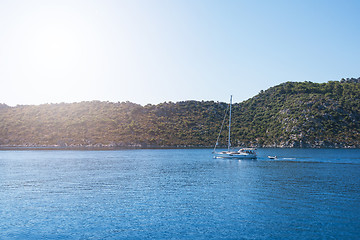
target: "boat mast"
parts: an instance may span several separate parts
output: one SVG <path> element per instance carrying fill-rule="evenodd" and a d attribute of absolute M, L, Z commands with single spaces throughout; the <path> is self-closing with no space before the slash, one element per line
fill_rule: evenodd
<path fill-rule="evenodd" d="M 231 94 L 230 100 L 230 104 L 229 119 L 229 127 L 228 142 L 228 153 L 230 150 L 231 142 L 230 138 L 231 128 L 231 116 L 232 100 L 232 96 Z"/>

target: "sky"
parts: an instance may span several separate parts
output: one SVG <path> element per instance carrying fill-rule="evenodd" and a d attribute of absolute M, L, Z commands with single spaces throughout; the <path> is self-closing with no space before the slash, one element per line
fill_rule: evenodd
<path fill-rule="evenodd" d="M 360 78 L 360 1 L 304 0 L 285 1 L 251 0 L 246 1 L 216 0 L 83 0 L 39 1 L 31 0 L 0 0 L 0 102 L 11 106 L 20 105 L 88 101 L 95 100 L 116 102 L 129 101 L 143 105 L 190 100 L 208 100 L 228 102 L 231 94 L 234 102 L 241 102 L 254 96 L 261 91 L 287 81 L 309 81 L 321 83 L 348 77 Z"/>

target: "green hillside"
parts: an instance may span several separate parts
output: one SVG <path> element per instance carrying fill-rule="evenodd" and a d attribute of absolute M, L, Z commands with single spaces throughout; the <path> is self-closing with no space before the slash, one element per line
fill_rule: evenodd
<path fill-rule="evenodd" d="M 191 146 L 195 147 L 212 146 L 215 142 L 228 104 L 210 101 L 189 101 L 143 106 L 128 102 L 117 103 L 94 101 L 90 102 L 51 104 L 9 107 L 0 103 L 0 146 L 98 146 L 131 147 Z M 244 145 L 262 147 L 360 147 L 360 78 L 358 79 L 343 79 L 339 82 L 334 81 L 322 84 L 307 82 L 287 82 L 271 88 L 246 101 L 233 105 L 232 146 Z M 226 130 L 222 137 L 222 144 L 226 144 Z M 234 96 L 242 94 L 234 92 Z"/>
<path fill-rule="evenodd" d="M 235 139 L 240 143 L 252 144 L 257 146 L 292 147 L 360 147 L 360 78 L 358 79 L 344 79 L 340 82 L 330 82 L 321 84 L 308 82 L 303 82 L 299 83 L 289 82 L 273 87 L 238 105 L 237 112 L 235 112 L 236 126 Z"/>

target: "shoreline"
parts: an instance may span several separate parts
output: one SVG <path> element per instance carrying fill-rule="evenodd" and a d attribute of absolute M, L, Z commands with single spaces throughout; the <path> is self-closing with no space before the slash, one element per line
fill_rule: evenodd
<path fill-rule="evenodd" d="M 148 149 L 211 149 L 214 147 L 198 146 L 146 146 L 148 147 L 142 146 L 0 146 L 0 151 L 13 150 L 83 150 L 83 151 L 87 150 L 92 151 L 113 150 L 127 150 Z"/>
<path fill-rule="evenodd" d="M 63 150 L 68 151 L 72 150 L 77 151 L 103 151 L 126 150 L 130 150 L 153 149 L 209 149 L 213 149 L 213 146 L 49 146 L 0 146 L 0 151 L 9 151 L 14 150 L 18 151 L 23 150 Z M 276 149 L 360 149 L 359 147 L 348 146 L 342 147 L 286 147 L 262 146 L 260 147 L 255 147 L 253 148 Z M 225 146 L 223 147 L 217 147 L 221 149 L 227 147 Z M 234 147 L 234 149 L 239 148 L 243 148 L 241 147 Z"/>

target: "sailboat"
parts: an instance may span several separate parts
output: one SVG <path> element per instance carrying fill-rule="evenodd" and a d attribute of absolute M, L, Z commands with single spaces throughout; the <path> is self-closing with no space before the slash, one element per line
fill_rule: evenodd
<path fill-rule="evenodd" d="M 257 157 L 256 153 L 255 148 L 240 148 L 239 150 L 235 150 L 231 149 L 231 121 L 232 101 L 232 94 L 230 97 L 229 109 L 229 113 L 228 136 L 228 146 L 227 151 L 216 152 L 216 148 L 218 145 L 218 143 L 221 133 L 226 117 L 226 112 L 224 118 L 217 140 L 213 151 L 214 157 L 215 158 L 225 158 L 246 159 L 256 159 Z"/>

